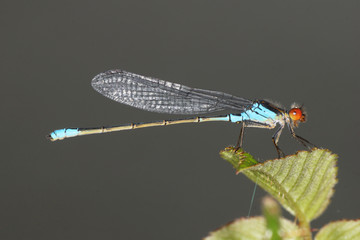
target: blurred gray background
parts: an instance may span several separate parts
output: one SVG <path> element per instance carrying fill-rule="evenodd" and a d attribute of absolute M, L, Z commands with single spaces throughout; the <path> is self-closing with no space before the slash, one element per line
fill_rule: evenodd
<path fill-rule="evenodd" d="M 98 1 L 2 1 L 0 10 L 1 44 L 0 64 L 1 74 L 1 96 L 0 227 L 0 239 L 201 239 L 209 232 L 234 219 L 247 215 L 254 184 L 241 175 L 236 176 L 231 166 L 219 157 L 219 151 L 236 142 L 240 127 L 236 124 L 222 123 L 188 124 L 82 137 L 51 143 L 45 137 L 51 130 L 67 127 L 88 127 L 176 118 L 180 117 L 146 112 L 125 106 L 103 97 L 91 88 L 90 81 L 97 73 L 116 68 L 200 88 L 222 91 L 250 99 L 265 98 L 281 103 L 287 109 L 293 101 L 306 105 L 309 115 L 308 122 L 297 128 L 297 133 L 319 146 L 330 149 L 339 156 L 339 182 L 330 206 L 324 214 L 311 224 L 315 229 L 332 220 L 360 218 L 359 201 L 360 161 L 359 157 L 360 113 L 359 107 L 360 73 L 360 2 L 356 0 L 338 1 L 272 1 L 264 0 L 228 1 L 105 0 Z M 245 149 L 261 160 L 277 157 L 271 141 L 272 130 L 248 129 L 245 138 Z M 285 130 L 280 140 L 280 145 L 288 155 L 303 149 Z M 260 202 L 265 193 L 258 187 L 251 215 L 261 215 Z"/>

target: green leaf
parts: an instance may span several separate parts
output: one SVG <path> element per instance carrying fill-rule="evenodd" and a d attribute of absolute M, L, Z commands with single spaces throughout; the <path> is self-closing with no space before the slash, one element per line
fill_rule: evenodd
<path fill-rule="evenodd" d="M 228 147 L 223 151 L 220 152 L 221 157 L 233 165 L 233 166 L 237 171 L 238 174 L 240 171 L 255 165 L 259 163 L 259 162 L 254 159 L 250 154 L 245 152 L 241 148 L 236 150 L 232 147 Z"/>
<path fill-rule="evenodd" d="M 213 232 L 211 232 L 209 236 L 203 240 L 257 240 L 271 239 L 271 233 L 266 227 L 266 220 L 262 217 L 254 217 L 250 218 L 243 218 L 236 220 Z M 286 219 L 280 217 L 281 228 L 279 232 L 283 240 L 298 240 L 303 239 L 297 226 L 297 225 Z"/>
<path fill-rule="evenodd" d="M 235 167 L 237 171 L 242 173 L 255 182 L 280 202 L 283 207 L 298 218 L 300 223 L 304 223 L 303 227 L 308 227 L 309 222 L 320 215 L 328 205 L 334 192 L 333 188 L 337 181 L 336 177 L 337 171 L 336 165 L 337 155 L 333 154 L 328 150 L 324 149 L 314 149 L 311 151 L 300 151 L 294 155 L 279 159 L 269 160 L 263 163 L 257 163 L 252 156 L 240 150 L 236 152 L 234 148 L 227 148 L 219 154 Z"/>
<path fill-rule="evenodd" d="M 315 238 L 315 240 L 350 240 L 348 239 L 355 240 L 360 240 L 360 219 L 356 220 L 344 220 L 333 222 L 330 223 L 323 227 L 318 233 Z"/>
<path fill-rule="evenodd" d="M 263 214 L 265 218 L 266 222 L 266 226 L 269 231 L 270 231 L 271 235 L 271 240 L 281 240 L 280 231 L 280 221 L 281 211 L 280 207 L 274 199 L 268 196 L 264 197 L 262 202 Z"/>

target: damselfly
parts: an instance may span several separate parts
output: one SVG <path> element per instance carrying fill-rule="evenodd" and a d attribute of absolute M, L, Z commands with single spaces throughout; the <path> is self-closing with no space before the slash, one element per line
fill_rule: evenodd
<path fill-rule="evenodd" d="M 221 92 L 194 88 L 132 73 L 121 70 L 111 70 L 106 72 L 99 74 L 93 78 L 92 83 L 93 88 L 103 95 L 115 101 L 145 110 L 159 113 L 180 114 L 186 115 L 191 114 L 203 114 L 213 112 L 227 111 L 228 114 L 216 116 L 201 116 L 171 120 L 165 120 L 142 123 L 132 123 L 106 127 L 84 128 L 66 128 L 53 131 L 48 137 L 52 141 L 78 136 L 105 133 L 126 130 L 156 126 L 163 126 L 184 123 L 198 123 L 214 121 L 225 121 L 241 124 L 240 136 L 237 142 L 238 148 L 242 145 L 244 130 L 246 127 L 250 127 L 272 129 L 279 125 L 272 138 L 272 140 L 279 156 L 284 154 L 278 146 L 278 141 L 283 129 L 287 125 L 292 136 L 302 144 L 307 147 L 314 146 L 309 141 L 295 134 L 294 129 L 301 122 L 305 122 L 306 118 L 306 114 L 301 106 L 293 105 L 289 111 L 283 109 L 270 102 L 263 100 L 249 100 Z"/>

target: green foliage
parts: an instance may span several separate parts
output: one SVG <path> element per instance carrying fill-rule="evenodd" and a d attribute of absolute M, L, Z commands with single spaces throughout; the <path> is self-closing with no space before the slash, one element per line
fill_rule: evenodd
<path fill-rule="evenodd" d="M 207 237 L 203 240 L 258 240 L 271 239 L 268 229 L 266 227 L 266 221 L 264 217 L 253 217 L 249 218 L 244 218 L 238 219 L 230 223 L 218 230 L 213 232 Z M 297 225 L 286 219 L 282 218 L 281 217 L 280 222 L 281 227 L 280 232 L 284 237 L 281 239 L 286 240 L 298 240 L 303 239 L 297 235 L 298 229 Z"/>
<path fill-rule="evenodd" d="M 282 206 L 292 214 L 297 216 L 299 220 L 308 222 L 319 216 L 329 204 L 329 200 L 333 193 L 333 188 L 336 183 L 337 168 L 335 167 L 337 155 L 333 154 L 328 150 L 322 149 L 316 149 L 310 152 L 304 151 L 279 159 L 269 160 L 263 163 L 251 164 L 256 162 L 251 155 L 242 151 L 235 151 L 231 147 L 220 153 L 223 158 L 231 163 L 237 171 L 242 173 L 255 182 L 280 202 Z M 239 162 L 234 161 L 236 157 Z"/>
<path fill-rule="evenodd" d="M 263 204 L 263 217 L 241 218 L 211 233 L 205 240 L 238 240 L 247 239 L 251 240 L 260 239 L 278 240 L 285 239 L 311 239 L 310 221 L 321 215 L 330 203 L 330 199 L 334 192 L 334 187 L 337 182 L 336 176 L 337 172 L 336 161 L 337 163 L 337 156 L 326 149 L 314 149 L 311 151 L 301 151 L 293 155 L 284 158 L 265 161 L 264 163 L 260 163 L 253 158 L 250 154 L 245 152 L 241 149 L 228 148 L 220 153 L 221 157 L 230 163 L 236 169 L 236 173 L 242 173 L 255 182 L 266 191 L 274 198 L 290 213 L 295 216 L 298 223 L 290 221 L 281 217 L 281 212 L 278 204 L 269 198 L 264 199 Z M 316 236 L 315 240 L 340 240 L 345 239 L 360 240 L 360 221 L 348 221 L 344 220 L 331 223 L 322 228 Z"/>
<path fill-rule="evenodd" d="M 323 227 L 316 236 L 315 239 L 318 240 L 350 240 L 348 239 L 355 240 L 360 240 L 360 221 L 359 219 L 357 220 L 343 220 L 332 222 Z"/>
<path fill-rule="evenodd" d="M 278 204 L 270 197 L 265 197 L 263 200 L 263 214 L 265 218 L 266 222 L 266 227 L 271 235 L 271 240 L 281 240 L 281 234 L 280 236 L 281 227 L 280 220 L 281 214 L 281 210 Z"/>

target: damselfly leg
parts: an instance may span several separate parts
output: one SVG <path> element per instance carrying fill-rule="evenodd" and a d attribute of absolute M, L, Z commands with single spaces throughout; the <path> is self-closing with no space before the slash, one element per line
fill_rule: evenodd
<path fill-rule="evenodd" d="M 284 152 L 279 148 L 278 144 L 279 138 L 281 134 L 284 127 L 284 125 L 281 125 L 276 131 L 273 136 L 272 139 L 273 142 L 275 147 L 278 154 L 278 156 L 279 158 L 284 157 L 286 156 Z"/>
<path fill-rule="evenodd" d="M 235 149 L 235 151 L 237 151 L 241 148 L 242 148 L 243 143 L 243 139 L 245 128 L 245 123 L 243 122 L 242 121 L 241 126 L 240 133 L 238 139 Z"/>
<path fill-rule="evenodd" d="M 296 134 L 292 126 L 288 124 L 289 130 L 291 134 L 297 141 L 310 150 L 315 147 L 316 148 L 318 147 L 304 138 Z"/>

